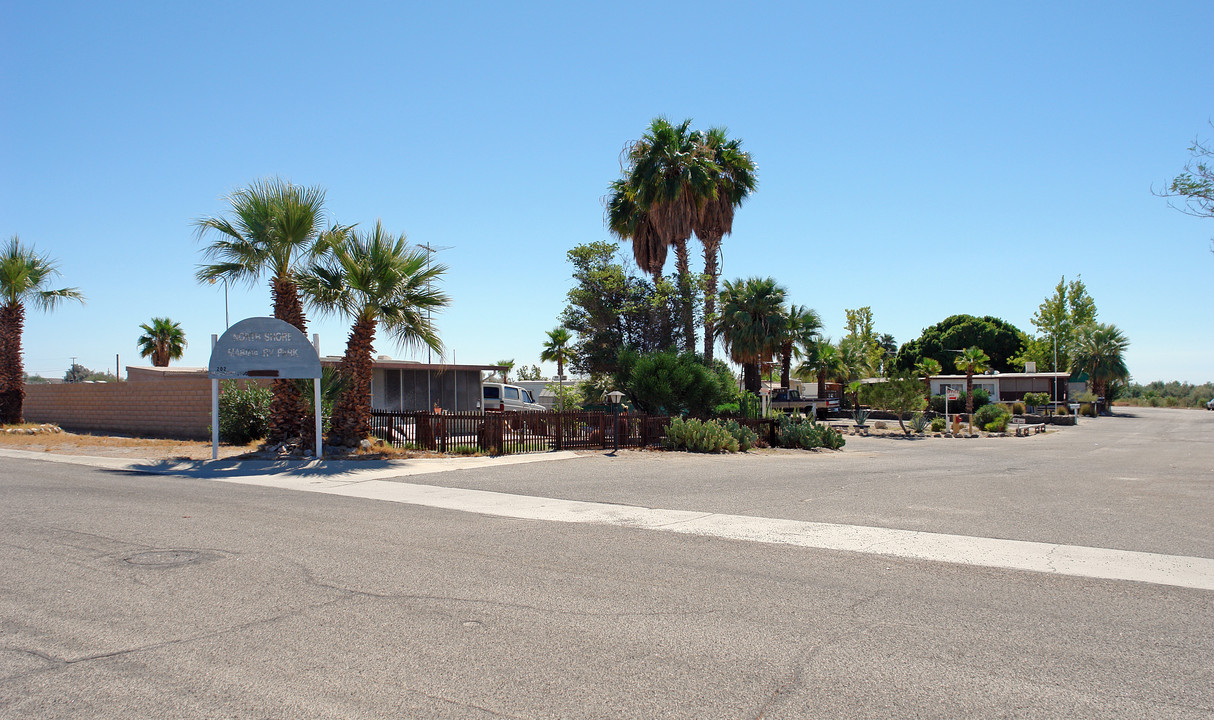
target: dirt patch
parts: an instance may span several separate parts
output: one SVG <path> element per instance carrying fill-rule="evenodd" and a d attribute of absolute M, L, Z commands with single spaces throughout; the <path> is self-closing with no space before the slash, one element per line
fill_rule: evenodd
<path fill-rule="evenodd" d="M 71 433 L 65 431 L 60 433 L 14 434 L 0 433 L 0 448 L 59 454 L 156 460 L 171 459 L 185 459 L 198 460 L 211 459 L 211 442 Z M 222 459 L 244 456 L 256 451 L 258 445 L 252 444 L 247 446 L 235 446 L 219 445 L 219 455 Z"/>

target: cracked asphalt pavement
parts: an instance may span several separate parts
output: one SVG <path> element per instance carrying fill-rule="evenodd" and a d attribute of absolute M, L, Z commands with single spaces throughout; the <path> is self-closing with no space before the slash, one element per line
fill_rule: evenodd
<path fill-rule="evenodd" d="M 625 718 L 1120 717 L 1193 718 L 1214 716 L 1214 591 L 1073 577 L 610 526 L 523 520 L 358 498 L 3 458 L 0 475 L 0 718 Z M 641 453 L 409 476 L 407 482 L 670 509 L 864 525 L 1214 558 L 1214 412 L 1133 409 L 1134 417 L 1104 418 L 1062 432 L 1022 439 L 904 441 L 850 438 L 845 453 L 715 457 Z"/>

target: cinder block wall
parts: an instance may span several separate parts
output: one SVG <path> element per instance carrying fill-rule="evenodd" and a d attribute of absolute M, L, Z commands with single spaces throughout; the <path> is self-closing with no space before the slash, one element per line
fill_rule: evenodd
<path fill-rule="evenodd" d="M 128 382 L 109 384 L 27 384 L 23 415 L 26 422 L 55 423 L 65 429 L 166 437 L 203 439 L 209 437 L 211 390 L 209 378 L 202 376 L 178 377 L 169 382 Z"/>

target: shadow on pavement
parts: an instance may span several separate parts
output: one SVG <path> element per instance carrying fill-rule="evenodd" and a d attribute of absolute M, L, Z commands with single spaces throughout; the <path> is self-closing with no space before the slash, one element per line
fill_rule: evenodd
<path fill-rule="evenodd" d="M 399 468 L 400 464 L 384 460 L 352 461 L 320 460 L 179 460 L 167 459 L 160 461 L 134 464 L 127 468 L 110 471 L 125 474 L 142 474 L 177 475 L 203 478 L 219 476 L 228 477 L 249 477 L 284 474 L 300 477 L 314 477 L 327 478 L 353 475 L 363 472 Z"/>

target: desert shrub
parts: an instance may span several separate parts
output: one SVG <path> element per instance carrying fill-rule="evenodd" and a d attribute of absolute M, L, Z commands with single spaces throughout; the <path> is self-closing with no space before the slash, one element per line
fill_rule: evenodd
<path fill-rule="evenodd" d="M 856 425 L 860 427 L 864 427 L 871 412 L 869 409 L 857 408 L 852 413 Z"/>
<path fill-rule="evenodd" d="M 732 379 L 728 383 L 717 365 L 706 366 L 700 357 L 692 353 L 679 354 L 672 351 L 666 351 L 640 354 L 625 348 L 618 355 L 619 369 L 612 375 L 616 386 L 623 391 L 637 408 L 644 412 L 702 416 L 709 414 L 721 403 L 736 401 L 736 395 L 727 394 L 732 386 Z"/>
<path fill-rule="evenodd" d="M 730 435 L 732 435 L 737 442 L 738 448 L 741 452 L 745 452 L 755 446 L 758 440 L 757 433 L 748 427 L 742 425 L 735 420 L 729 420 L 721 421 L 716 421 L 721 424 Z"/>
<path fill-rule="evenodd" d="M 1001 405 L 993 404 L 989 404 L 974 413 L 974 424 L 983 429 L 989 432 L 1001 432 L 1005 431 L 1010 415 L 1007 409 Z"/>
<path fill-rule="evenodd" d="M 243 387 L 232 381 L 225 381 L 219 399 L 219 432 L 221 441 L 231 444 L 242 445 L 266 437 L 269 430 L 269 420 L 272 391 L 268 388 L 250 384 Z"/>
<path fill-rule="evenodd" d="M 846 442 L 842 435 L 829 426 L 810 421 L 798 422 L 786 416 L 780 418 L 777 430 L 777 443 L 780 447 L 794 449 L 814 449 L 820 447 L 825 447 L 831 449 L 838 449 L 844 446 Z"/>
<path fill-rule="evenodd" d="M 702 421 L 695 419 L 676 418 L 671 420 L 666 432 L 665 446 L 672 449 L 694 452 L 736 452 L 740 449 L 737 439 L 724 427 L 716 421 Z"/>
<path fill-rule="evenodd" d="M 1026 407 L 1025 403 L 1021 402 L 1013 402 L 1012 405 L 1012 413 L 1018 415 L 1022 415 L 1026 413 Z"/>
<path fill-rule="evenodd" d="M 928 420 L 922 412 L 918 412 L 913 415 L 910 420 L 910 427 L 912 432 L 919 434 L 924 433 L 928 426 Z"/>
<path fill-rule="evenodd" d="M 931 430 L 934 432 L 943 432 L 946 426 L 945 419 L 941 417 L 937 417 L 932 419 L 931 424 Z"/>
<path fill-rule="evenodd" d="M 1062 415 L 1069 415 L 1070 413 L 1068 406 L 1065 403 L 1058 406 L 1056 410 L 1057 414 Z"/>

